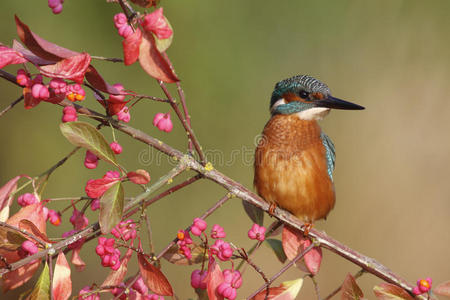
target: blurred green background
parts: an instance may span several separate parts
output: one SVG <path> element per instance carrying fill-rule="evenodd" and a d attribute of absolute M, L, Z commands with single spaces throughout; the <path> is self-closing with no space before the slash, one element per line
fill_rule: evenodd
<path fill-rule="evenodd" d="M 353 1 L 163 1 L 164 11 L 174 28 L 174 41 L 168 52 L 182 81 L 195 131 L 204 149 L 212 153 L 211 159 L 216 168 L 250 188 L 253 178 L 252 158 L 255 139 L 269 118 L 268 105 L 273 86 L 279 80 L 298 74 L 310 74 L 327 83 L 335 96 L 362 104 L 367 110 L 355 112 L 334 111 L 321 125 L 334 142 L 338 151 L 335 177 L 337 204 L 326 222 L 318 222 L 316 226 L 350 247 L 378 260 L 412 283 L 429 275 L 436 284 L 449 279 L 450 177 L 449 101 L 450 89 L 450 33 L 450 1 L 391 0 Z M 88 0 L 66 1 L 63 12 L 55 17 L 47 6 L 47 1 L 0 1 L 0 25 L 1 42 L 8 45 L 17 37 L 13 15 L 17 14 L 35 32 L 44 38 L 70 49 L 107 57 L 122 57 L 121 39 L 113 25 L 112 18 L 120 10 L 117 4 Z M 61 135 L 58 126 L 62 114 L 60 106 L 44 103 L 31 110 L 24 110 L 22 103 L 0 119 L 0 185 L 19 174 L 37 175 L 68 153 L 73 148 Z M 161 250 L 174 236 L 179 228 L 183 228 L 219 199 L 227 191 L 209 181 L 201 181 L 149 207 L 156 250 Z M 100 178 L 109 167 L 103 161 L 94 172 L 83 167 L 84 153 L 80 152 L 56 172 L 45 190 L 44 197 L 82 196 L 87 178 Z M 130 170 L 144 167 L 155 180 L 172 168 L 169 162 L 144 145 L 118 132 L 118 141 L 125 147 L 119 161 Z M 94 65 L 110 83 L 120 82 L 127 88 L 143 94 L 163 96 L 156 83 L 136 64 L 132 66 L 94 61 Z M 159 132 L 151 123 L 155 113 L 171 111 L 168 105 L 142 101 L 132 112 L 131 124 L 179 149 L 186 150 L 185 134 L 172 112 L 175 128 L 171 134 Z M 219 223 L 226 228 L 228 240 L 241 247 L 249 248 L 252 244 L 245 235 L 251 223 L 242 210 L 240 200 L 234 199 L 208 219 L 209 224 Z M 359 268 L 325 250 L 324 259 L 317 278 L 322 298 L 338 286 L 348 272 L 355 273 Z M 82 274 L 73 269 L 74 292 L 93 282 L 101 284 L 108 271 L 102 267 L 91 243 L 83 248 L 81 255 L 88 265 Z M 180 299 L 195 297 L 188 280 L 193 267 L 176 267 L 163 261 L 163 269 Z M 253 260 L 271 277 L 281 266 L 267 248 L 263 247 Z M 2 109 L 19 96 L 22 90 L 4 81 L 0 81 L 0 101 Z M 262 284 L 263 280 L 248 268 L 238 297 L 243 298 Z M 372 287 L 382 281 L 370 275 L 365 275 L 358 281 L 367 298 L 374 299 Z M 60 227 L 49 226 L 48 235 L 56 238 L 71 228 L 66 224 L 71 212 L 63 214 L 64 225 Z M 307 279 L 298 299 L 314 299 L 313 284 Z M 294 268 L 281 277 L 275 284 L 302 276 L 302 272 Z M 1 299 L 14 299 L 32 285 L 28 284 L 22 288 L 4 295 Z M 91 93 L 82 104 L 100 110 Z M 137 195 L 138 190 L 129 183 L 126 187 L 127 196 Z M 89 221 L 95 221 L 97 215 L 89 211 Z M 102 129 L 105 136 L 111 141 L 110 130 Z M 18 66 L 6 67 L 6 71 L 15 72 Z M 52 206 L 61 209 L 65 204 Z"/>

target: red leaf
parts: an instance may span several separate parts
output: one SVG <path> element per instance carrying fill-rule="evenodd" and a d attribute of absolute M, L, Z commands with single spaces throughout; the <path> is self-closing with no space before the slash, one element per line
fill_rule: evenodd
<path fill-rule="evenodd" d="M 5 46 L 0 46 L 0 68 L 2 68 L 8 65 L 13 64 L 19 64 L 27 62 L 26 58 L 19 52 L 13 49 L 9 48 Z"/>
<path fill-rule="evenodd" d="M 42 233 L 36 226 L 36 225 L 29 220 L 25 219 L 24 219 L 19 222 L 19 228 L 33 234 L 35 236 L 44 241 L 48 243 L 54 243 L 48 239 L 45 233 Z"/>
<path fill-rule="evenodd" d="M 34 224 L 40 232 L 46 232 L 46 220 L 44 217 L 43 205 L 40 203 L 34 203 L 36 204 L 29 205 L 20 209 L 17 213 L 9 218 L 7 222 L 9 224 L 18 227 L 21 220 L 26 219 L 30 222 Z"/>
<path fill-rule="evenodd" d="M 433 289 L 433 292 L 439 295 L 441 295 L 445 296 L 450 297 L 450 281 L 447 281 L 440 284 Z"/>
<path fill-rule="evenodd" d="M 112 270 L 102 284 L 102 286 L 116 286 L 120 284 L 123 280 L 127 272 L 128 268 L 128 263 L 133 253 L 133 249 L 128 249 L 124 257 L 122 258 L 120 267 L 117 271 Z"/>
<path fill-rule="evenodd" d="M 85 73 L 89 66 L 91 61 L 90 55 L 86 53 L 82 53 L 59 61 L 55 64 L 38 67 L 42 75 L 52 78 L 70 79 L 80 84 L 83 82 L 84 77 Z"/>
<path fill-rule="evenodd" d="M 312 244 L 311 240 L 304 236 L 302 232 L 291 227 L 286 225 L 283 229 L 282 236 L 282 241 L 283 249 L 288 259 L 291 260 L 295 258 L 298 254 L 302 252 Z M 301 269 L 314 275 L 316 275 L 319 271 L 322 258 L 322 251 L 320 247 L 315 247 L 303 256 L 303 261 L 305 266 L 300 262 L 297 263 L 297 266 Z"/>
<path fill-rule="evenodd" d="M 87 70 L 85 74 L 85 77 L 88 82 L 94 87 L 99 90 L 106 93 L 113 94 L 120 94 L 120 92 L 113 86 L 107 83 L 106 82 L 98 72 L 92 65 L 90 65 Z"/>
<path fill-rule="evenodd" d="M 144 33 L 144 37 L 141 42 L 139 52 L 139 61 L 143 69 L 151 76 L 155 78 L 164 82 L 171 83 L 179 81 L 179 80 L 170 67 L 168 63 L 165 59 L 157 49 L 155 41 L 153 35 L 148 33 Z"/>
<path fill-rule="evenodd" d="M 127 175 L 128 179 L 134 183 L 137 184 L 147 184 L 150 180 L 150 176 L 148 172 L 144 170 L 140 169 L 139 169 L 134 172 L 129 172 Z"/>
<path fill-rule="evenodd" d="M 38 56 L 47 60 L 56 62 L 64 58 L 68 58 L 79 54 L 80 53 L 59 46 L 43 39 L 31 31 L 27 25 L 21 22 L 21 20 L 16 16 L 15 16 L 17 31 L 18 35 L 21 40 L 29 50 Z"/>
<path fill-rule="evenodd" d="M 10 195 L 15 192 L 17 188 L 17 184 L 18 180 L 23 176 L 18 175 L 10 180 L 5 185 L 0 188 L 0 212 L 4 207 L 9 206 L 12 204 L 13 197 Z"/>
<path fill-rule="evenodd" d="M 28 87 L 24 87 L 26 88 L 23 88 L 24 101 L 24 105 L 25 109 L 30 109 L 38 105 L 41 101 L 40 99 L 37 99 L 33 97 L 31 93 L 31 89 Z"/>
<path fill-rule="evenodd" d="M 107 102 L 108 112 L 109 115 L 115 115 L 120 111 L 124 108 L 123 107 L 130 101 L 123 101 L 116 99 L 112 98 L 108 98 L 106 102 Z M 103 106 L 105 101 L 101 100 L 102 101 L 99 101 Z"/>
<path fill-rule="evenodd" d="M 217 287 L 224 281 L 224 277 L 222 271 L 220 267 L 213 258 L 210 258 L 208 268 L 208 273 L 206 278 L 207 290 L 208 296 L 210 300 L 224 300 L 224 297 L 220 295 L 216 292 Z"/>
<path fill-rule="evenodd" d="M 152 292 L 161 296 L 173 296 L 173 291 L 171 286 L 169 282 L 163 273 L 157 268 L 147 261 L 144 255 L 138 253 L 138 259 L 140 272 L 144 282 L 147 286 Z"/>
<path fill-rule="evenodd" d="M 44 65 L 53 64 L 54 62 L 55 61 L 50 61 L 37 56 L 27 49 L 19 42 L 17 40 L 13 40 L 13 49 L 21 53 L 26 59 L 27 60 L 36 65 Z"/>
<path fill-rule="evenodd" d="M 72 251 L 72 256 L 71 263 L 76 267 L 77 271 L 81 272 L 82 271 L 85 269 L 86 263 L 82 260 L 80 256 L 81 246 Z"/>
<path fill-rule="evenodd" d="M 365 296 L 363 295 L 361 290 L 357 284 L 353 276 L 349 273 L 348 273 L 342 285 L 341 290 L 342 294 L 341 295 L 341 300 L 358 300 Z"/>
<path fill-rule="evenodd" d="M 87 185 L 86 183 L 85 191 L 87 195 L 88 196 L 92 198 L 98 198 L 102 196 L 105 192 L 107 190 L 117 182 L 120 181 L 120 178 L 116 178 L 107 177 L 88 181 Z"/>
<path fill-rule="evenodd" d="M 70 297 L 72 290 L 71 272 L 70 267 L 65 257 L 63 252 L 59 252 L 53 276 L 52 291 L 53 296 L 54 300 L 66 300 Z"/>
<path fill-rule="evenodd" d="M 142 33 L 141 31 L 138 27 L 134 33 L 130 35 L 122 41 L 124 57 L 124 64 L 128 66 L 129 65 L 133 64 L 139 57 L 139 48 L 141 43 L 142 37 Z"/>
<path fill-rule="evenodd" d="M 10 290 L 20 287 L 32 278 L 34 274 L 39 268 L 40 260 L 36 260 L 20 268 L 10 272 L 6 273 L 3 277 L 3 292 L 5 293 Z"/>
<path fill-rule="evenodd" d="M 403 289 L 393 284 L 386 283 L 382 283 L 379 285 L 374 287 L 373 290 L 377 298 L 381 300 L 413 300 L 413 297 L 410 296 L 408 292 L 407 292 Z"/>

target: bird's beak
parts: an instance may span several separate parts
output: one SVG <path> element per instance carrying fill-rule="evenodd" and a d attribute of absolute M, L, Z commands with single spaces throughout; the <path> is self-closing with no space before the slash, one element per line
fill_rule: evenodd
<path fill-rule="evenodd" d="M 318 107 L 323 107 L 336 109 L 353 110 L 360 110 L 365 109 L 364 107 L 353 103 L 329 96 L 328 98 L 321 100 L 315 101 L 315 105 Z"/>

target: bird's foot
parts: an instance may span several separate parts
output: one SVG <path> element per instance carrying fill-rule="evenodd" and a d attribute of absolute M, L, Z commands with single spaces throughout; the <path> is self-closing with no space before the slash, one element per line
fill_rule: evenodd
<path fill-rule="evenodd" d="M 269 207 L 268 214 L 269 212 L 269 215 L 273 217 L 274 215 L 275 209 L 277 208 L 277 204 L 275 203 L 271 203 Z"/>
<path fill-rule="evenodd" d="M 307 222 L 302 225 L 303 233 L 305 237 L 308 236 L 310 230 L 312 229 L 313 225 L 312 223 Z"/>

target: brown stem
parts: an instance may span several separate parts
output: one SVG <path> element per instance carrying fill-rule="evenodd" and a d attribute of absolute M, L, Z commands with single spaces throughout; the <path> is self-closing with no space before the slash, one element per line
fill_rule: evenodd
<path fill-rule="evenodd" d="M 119 62 L 124 62 L 124 60 L 120 58 L 108 58 L 100 56 L 91 56 L 91 58 L 105 61 L 114 62 L 114 63 Z"/>
<path fill-rule="evenodd" d="M 249 300 L 256 296 L 256 295 L 264 289 L 269 287 L 272 282 L 274 281 L 285 272 L 293 265 L 299 260 L 303 258 L 305 254 L 306 254 L 316 246 L 312 243 L 311 245 L 307 247 L 304 251 L 300 253 L 291 261 L 281 269 L 273 276 L 262 286 L 248 297 L 247 300 Z"/>
<path fill-rule="evenodd" d="M 10 104 L 4 109 L 0 112 L 0 117 L 1 117 L 7 112 L 24 99 L 24 96 L 23 95 L 21 96 Z"/>
<path fill-rule="evenodd" d="M 50 284 L 49 288 L 50 300 L 52 300 L 54 299 L 53 294 L 53 275 L 54 277 L 53 270 L 53 260 L 52 255 L 48 255 L 47 257 L 47 261 L 49 268 L 49 284 Z"/>

